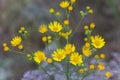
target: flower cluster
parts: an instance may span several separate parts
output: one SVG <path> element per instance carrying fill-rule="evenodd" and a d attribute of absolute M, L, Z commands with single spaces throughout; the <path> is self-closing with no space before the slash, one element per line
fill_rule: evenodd
<path fill-rule="evenodd" d="M 6 51 L 13 51 L 18 52 L 27 56 L 29 60 L 32 60 L 39 65 L 42 65 L 43 62 L 47 63 L 53 67 L 55 67 L 54 64 L 57 63 L 64 63 L 63 67 L 64 66 L 66 66 L 66 68 L 63 73 L 66 73 L 66 80 L 71 80 L 70 77 L 71 73 L 73 72 L 77 72 L 77 77 L 81 76 L 83 78 L 80 80 L 82 80 L 89 75 L 98 71 L 101 71 L 105 69 L 105 66 L 103 62 L 100 62 L 100 60 L 105 58 L 105 54 L 101 53 L 102 54 L 99 54 L 96 52 L 105 46 L 105 41 L 103 37 L 99 35 L 92 35 L 92 33 L 96 25 L 93 22 L 88 25 L 86 25 L 83 27 L 85 31 L 85 36 L 84 40 L 85 42 L 81 49 L 79 51 L 75 48 L 77 47 L 73 42 L 72 44 L 71 38 L 73 37 L 77 30 L 81 25 L 79 23 L 78 26 L 74 29 L 76 30 L 72 30 L 71 26 L 69 25 L 70 23 L 70 14 L 74 8 L 74 4 L 75 4 L 77 0 L 61 0 L 59 4 L 60 8 L 61 8 L 66 12 L 65 16 L 66 15 L 65 19 L 61 20 L 59 18 L 61 14 L 59 11 L 55 11 L 55 9 L 54 8 L 50 8 L 49 11 L 49 13 L 56 17 L 56 20 L 52 21 L 48 24 L 43 24 L 39 26 L 38 31 L 40 33 L 44 35 L 41 38 L 41 40 L 45 43 L 47 50 L 46 52 L 42 50 L 39 50 L 31 52 L 24 49 L 23 44 L 24 38 L 28 36 L 26 35 L 29 31 L 26 30 L 25 27 L 22 27 L 18 30 L 19 34 L 19 35 L 12 38 L 10 42 L 11 46 L 9 47 L 8 48 L 7 43 L 3 43 L 3 50 Z M 93 10 L 88 6 L 87 6 L 85 11 L 80 10 L 80 14 L 83 20 L 88 13 L 89 14 L 93 14 Z M 54 41 L 61 43 L 62 45 L 58 45 L 55 50 L 51 52 L 48 47 Z M 94 59 L 97 61 L 94 63 L 87 63 L 92 56 L 94 56 Z M 107 78 L 111 77 L 112 74 L 110 72 L 106 72 L 105 75 Z M 65 40 L 65 43 L 63 44 L 60 41 L 61 38 Z M 20 51 L 16 50 L 13 50 L 17 48 L 12 48 L 17 46 Z M 86 64 L 89 64 L 89 66 L 87 65 L 86 67 Z M 79 52 L 80 51 L 82 52 Z"/>

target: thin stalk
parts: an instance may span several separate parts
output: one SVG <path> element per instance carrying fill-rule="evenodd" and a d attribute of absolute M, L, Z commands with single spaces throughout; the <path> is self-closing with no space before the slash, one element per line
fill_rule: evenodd
<path fill-rule="evenodd" d="M 67 80 L 70 80 L 69 73 L 69 63 L 67 61 L 67 67 L 66 76 Z"/>
<path fill-rule="evenodd" d="M 85 18 L 83 16 L 75 29 L 75 31 L 71 34 L 70 38 L 70 40 L 73 35 L 74 37 L 74 35 L 77 31 L 79 28 L 83 19 Z"/>

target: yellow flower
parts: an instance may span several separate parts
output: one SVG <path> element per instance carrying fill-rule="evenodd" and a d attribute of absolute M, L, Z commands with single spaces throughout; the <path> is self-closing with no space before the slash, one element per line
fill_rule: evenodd
<path fill-rule="evenodd" d="M 84 41 L 88 41 L 88 38 L 86 37 L 85 36 Z"/>
<path fill-rule="evenodd" d="M 95 23 L 90 23 L 90 28 L 93 29 L 94 29 L 95 25 Z"/>
<path fill-rule="evenodd" d="M 49 27 L 51 31 L 56 32 L 60 32 L 58 31 L 62 30 L 62 25 L 57 21 L 53 21 L 55 22 L 50 22 L 49 26 L 47 27 Z"/>
<path fill-rule="evenodd" d="M 69 11 L 72 11 L 73 9 L 72 5 L 71 7 L 70 5 L 68 8 Z"/>
<path fill-rule="evenodd" d="M 7 43 L 3 43 L 3 47 L 6 47 L 7 45 Z"/>
<path fill-rule="evenodd" d="M 26 55 L 28 59 L 28 60 L 32 60 L 32 55 L 29 53 L 26 54 Z"/>
<path fill-rule="evenodd" d="M 104 59 L 105 58 L 105 54 L 101 53 L 100 56 L 101 59 Z"/>
<path fill-rule="evenodd" d="M 17 46 L 22 42 L 22 38 L 19 36 L 14 36 L 16 37 L 12 38 L 11 43 L 12 46 Z"/>
<path fill-rule="evenodd" d="M 102 36 L 97 35 L 95 36 L 92 38 L 91 37 L 92 45 L 96 48 L 102 48 L 105 44 L 104 38 L 100 37 Z"/>
<path fill-rule="evenodd" d="M 52 39 L 52 36 L 48 35 L 50 36 L 47 36 L 47 39 L 50 40 Z"/>
<path fill-rule="evenodd" d="M 105 67 L 103 63 L 99 63 L 98 66 L 98 70 L 100 70 L 100 71 L 105 69 Z"/>
<path fill-rule="evenodd" d="M 89 28 L 86 24 L 84 27 L 85 31 L 86 30 Z"/>
<path fill-rule="evenodd" d="M 21 49 L 19 50 L 23 49 L 23 45 L 22 44 L 18 46 L 18 49 Z"/>
<path fill-rule="evenodd" d="M 43 33 L 47 32 L 47 26 L 43 24 L 43 25 L 40 26 L 38 30 L 40 33 Z"/>
<path fill-rule="evenodd" d="M 97 61 L 99 59 L 99 55 L 95 55 L 94 57 Z"/>
<path fill-rule="evenodd" d="M 50 65 L 52 63 L 52 59 L 50 58 L 48 58 L 47 61 Z"/>
<path fill-rule="evenodd" d="M 90 9 L 88 12 L 91 14 L 93 14 L 94 10 L 93 12 L 93 9 Z"/>
<path fill-rule="evenodd" d="M 68 37 L 72 32 L 72 30 L 67 31 L 69 32 L 58 32 L 60 33 L 58 34 L 66 39 L 68 39 Z"/>
<path fill-rule="evenodd" d="M 90 64 L 89 68 L 92 70 L 94 70 L 95 67 L 94 64 Z"/>
<path fill-rule="evenodd" d="M 71 0 L 71 3 L 75 3 L 77 1 L 75 0 Z"/>
<path fill-rule="evenodd" d="M 32 57 L 30 53 L 28 53 L 25 55 L 29 58 Z"/>
<path fill-rule="evenodd" d="M 80 56 L 78 52 L 75 52 L 71 54 L 70 57 L 70 63 L 76 66 L 83 63 L 82 56 L 81 54 Z"/>
<path fill-rule="evenodd" d="M 25 32 L 25 27 L 23 26 L 19 28 L 21 29 L 17 32 L 22 33 L 24 30 Z"/>
<path fill-rule="evenodd" d="M 46 59 L 45 53 L 42 51 L 36 51 L 34 54 L 34 61 L 37 63 L 41 63 L 41 61 L 45 61 Z"/>
<path fill-rule="evenodd" d="M 54 8 L 50 8 L 49 11 L 52 15 L 54 12 Z"/>
<path fill-rule="evenodd" d="M 86 42 L 85 45 L 85 47 L 90 47 L 90 43 L 88 42 Z"/>
<path fill-rule="evenodd" d="M 81 74 L 85 73 L 84 72 L 84 69 L 80 69 L 79 72 Z"/>
<path fill-rule="evenodd" d="M 63 49 L 57 49 L 57 50 L 53 52 L 52 56 L 54 60 L 59 62 L 63 60 L 66 56 L 66 55 Z"/>
<path fill-rule="evenodd" d="M 60 16 L 60 12 L 56 12 L 55 14 L 56 16 Z"/>
<path fill-rule="evenodd" d="M 3 50 L 6 52 L 9 51 L 9 47 L 5 46 Z"/>
<path fill-rule="evenodd" d="M 85 47 L 84 47 L 83 46 L 82 51 L 85 56 L 90 56 L 92 53 L 91 49 L 88 47 L 89 48 Z"/>
<path fill-rule="evenodd" d="M 86 8 L 88 11 L 91 7 L 90 6 L 86 6 Z"/>
<path fill-rule="evenodd" d="M 59 2 L 61 3 L 59 4 L 61 8 L 65 8 L 64 9 L 68 7 L 70 3 L 68 2 L 70 1 L 61 1 L 63 2 Z"/>
<path fill-rule="evenodd" d="M 109 78 L 113 75 L 109 72 L 106 72 L 105 75 L 108 79 Z"/>
<path fill-rule="evenodd" d="M 42 39 L 43 42 L 46 42 L 47 41 L 47 37 L 45 36 L 43 36 Z"/>
<path fill-rule="evenodd" d="M 75 51 L 75 46 L 72 44 L 66 44 L 65 49 L 64 47 L 65 53 L 66 54 L 70 54 L 70 53 Z"/>
<path fill-rule="evenodd" d="M 65 21 L 64 19 L 64 24 L 67 25 L 69 25 L 69 20 L 67 18 Z"/>

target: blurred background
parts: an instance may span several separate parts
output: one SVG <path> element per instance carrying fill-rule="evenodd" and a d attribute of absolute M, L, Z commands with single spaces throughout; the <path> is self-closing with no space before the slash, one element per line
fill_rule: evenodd
<path fill-rule="evenodd" d="M 55 17 L 50 14 L 49 14 L 48 10 L 52 7 L 55 8 L 56 11 L 58 11 L 62 12 L 58 5 L 60 4 L 57 2 L 61 0 L 0 0 L 0 80 L 20 80 L 22 76 L 27 70 L 31 70 L 36 69 L 36 65 L 32 62 L 31 62 L 24 56 L 19 54 L 11 53 L 6 53 L 3 51 L 2 44 L 4 42 L 9 42 L 13 36 L 17 34 L 18 29 L 22 26 L 24 26 L 30 30 L 31 32 L 31 34 L 29 38 L 30 43 L 35 43 L 30 45 L 33 49 L 34 50 L 40 49 L 40 48 L 44 49 L 44 46 L 40 39 L 41 35 L 37 32 L 37 30 L 40 24 L 48 24 L 50 21 L 55 19 Z M 96 27 L 94 31 L 94 34 L 98 34 L 102 35 L 105 39 L 107 44 L 106 45 L 102 50 L 107 56 L 105 62 L 110 63 L 115 65 L 112 69 L 120 72 L 120 58 L 119 60 L 120 54 L 120 7 L 120 0 L 77 0 L 76 7 L 71 14 L 71 18 L 70 16 L 71 22 L 71 27 L 74 28 L 79 21 L 81 17 L 80 16 L 79 11 L 85 9 L 85 7 L 89 5 L 94 10 L 94 14 L 92 15 L 88 15 L 83 21 L 81 25 L 90 24 L 88 23 L 94 22 L 96 23 Z M 75 43 L 78 47 L 80 49 L 83 43 L 84 31 L 81 27 L 73 38 L 73 43 Z M 118 75 L 120 74 L 120 73 L 114 72 L 113 72 L 115 77 L 117 77 L 117 78 L 111 78 L 111 80 L 115 80 L 120 80 L 120 78 L 118 79 Z M 61 19 L 65 19 L 64 14 L 62 14 Z M 79 43 L 80 45 L 77 44 Z"/>

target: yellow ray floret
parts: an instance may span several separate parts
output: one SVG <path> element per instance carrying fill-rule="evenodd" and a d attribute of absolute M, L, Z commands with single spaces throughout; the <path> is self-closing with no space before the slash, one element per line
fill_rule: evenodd
<path fill-rule="evenodd" d="M 16 37 L 12 38 L 11 42 L 10 42 L 12 46 L 18 46 L 20 43 L 21 45 L 22 39 L 20 36 L 14 36 Z"/>
<path fill-rule="evenodd" d="M 83 63 L 82 56 L 81 54 L 80 56 L 78 52 L 75 52 L 71 54 L 70 59 L 70 63 L 76 66 L 79 64 L 82 64 Z"/>
<path fill-rule="evenodd" d="M 62 30 L 62 25 L 57 21 L 52 21 L 54 22 L 50 22 L 49 26 L 48 26 L 51 31 L 56 32 L 60 32 L 58 31 Z"/>
<path fill-rule="evenodd" d="M 58 50 L 54 51 L 52 55 L 53 59 L 54 60 L 59 62 L 63 60 L 66 56 L 66 55 L 63 49 L 56 49 Z"/>
<path fill-rule="evenodd" d="M 45 53 L 42 51 L 36 51 L 34 54 L 34 61 L 38 63 L 41 63 L 41 61 L 45 61 L 46 59 Z"/>
<path fill-rule="evenodd" d="M 104 38 L 100 37 L 102 36 L 97 35 L 91 38 L 92 44 L 95 48 L 101 48 L 106 45 L 105 44 Z"/>
<path fill-rule="evenodd" d="M 61 8 L 65 8 L 64 9 L 68 7 L 70 3 L 68 2 L 70 1 L 61 1 L 63 2 L 59 2 L 61 3 L 59 4 Z"/>
<path fill-rule="evenodd" d="M 72 44 L 66 44 L 65 49 L 64 47 L 65 53 L 66 54 L 70 54 L 70 53 L 75 51 L 75 46 Z"/>

